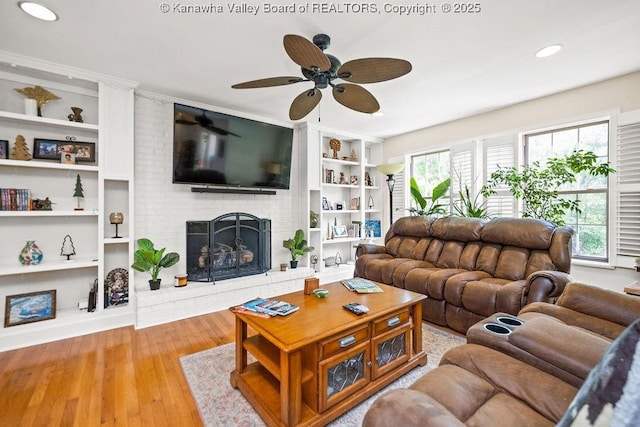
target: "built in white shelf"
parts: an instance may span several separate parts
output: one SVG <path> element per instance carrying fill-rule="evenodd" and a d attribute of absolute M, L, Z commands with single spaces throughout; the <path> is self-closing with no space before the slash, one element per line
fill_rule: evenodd
<path fill-rule="evenodd" d="M 76 269 L 85 268 L 98 267 L 98 259 L 77 258 L 67 262 L 61 259 L 59 260 L 45 260 L 39 264 L 25 266 L 17 263 L 9 265 L 0 265 L 0 276 L 24 274 L 53 271 Z"/>
<path fill-rule="evenodd" d="M 10 112 L 0 111 L 0 119 L 4 119 L 14 121 L 18 121 L 28 123 L 39 124 L 49 126 L 56 126 L 74 129 L 80 129 L 88 131 L 98 132 L 99 126 L 94 124 L 82 123 L 36 116 Z"/>
<path fill-rule="evenodd" d="M 104 244 L 110 244 L 108 245 L 117 244 L 123 244 L 131 242 L 129 237 L 122 237 L 120 238 L 105 238 L 104 240 Z"/>
<path fill-rule="evenodd" d="M 322 158 L 323 163 L 332 163 L 344 165 L 357 166 L 359 165 L 359 162 L 339 159 L 327 158 Z"/>
<path fill-rule="evenodd" d="M 72 210 L 68 211 L 64 210 L 33 210 L 31 211 L 0 211 L 0 217 L 62 217 L 85 216 L 98 216 L 98 210 L 84 210 L 80 211 Z"/>
<path fill-rule="evenodd" d="M 98 166 L 77 164 L 73 165 L 51 162 L 35 160 L 28 161 L 22 160 L 0 159 L 0 166 L 19 167 L 31 168 L 52 169 L 72 171 L 93 172 L 98 172 Z"/>
<path fill-rule="evenodd" d="M 356 210 L 322 210 L 323 214 L 330 214 L 328 215 L 335 214 L 350 214 L 357 213 L 360 211 Z"/>
<path fill-rule="evenodd" d="M 360 238 L 344 238 L 340 237 L 342 238 L 337 238 L 325 240 L 322 241 L 322 244 L 336 244 L 348 242 L 361 242 L 363 243 L 368 242 L 368 239 L 365 240 Z"/>
<path fill-rule="evenodd" d="M 334 188 L 345 188 L 358 189 L 359 187 L 358 185 L 346 184 L 337 184 L 327 183 L 323 183 L 322 185 L 323 187 Z"/>

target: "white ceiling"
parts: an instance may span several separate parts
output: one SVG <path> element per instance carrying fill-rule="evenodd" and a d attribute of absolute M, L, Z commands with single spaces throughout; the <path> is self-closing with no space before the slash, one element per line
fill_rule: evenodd
<path fill-rule="evenodd" d="M 479 0 L 481 12 L 473 14 L 443 13 L 439 1 L 433 14 L 402 16 L 384 11 L 385 0 L 371 1 L 381 13 L 347 11 L 347 5 L 359 5 L 364 3 L 326 2 L 322 4 L 338 6 L 345 13 L 264 13 L 261 0 L 243 3 L 262 6 L 257 15 L 230 12 L 228 6 L 241 3 L 197 0 L 169 3 L 170 9 L 175 5 L 220 5 L 222 13 L 161 13 L 161 0 L 117 0 L 103 1 L 43 0 L 61 18 L 55 22 L 39 21 L 24 14 L 13 0 L 0 1 L 0 50 L 138 81 L 142 89 L 287 122 L 290 102 L 312 84 L 306 83 L 261 89 L 233 90 L 231 84 L 261 78 L 301 74 L 284 50 L 282 40 L 284 34 L 298 34 L 310 39 L 319 32 L 330 35 L 333 41 L 327 52 L 344 61 L 366 57 L 394 57 L 409 60 L 414 66 L 410 74 L 384 83 L 364 85 L 377 97 L 385 116 L 373 117 L 347 109 L 332 99 L 330 90 L 325 90 L 320 106 L 305 118 L 309 121 L 321 120 L 325 126 L 376 136 L 392 136 L 640 70 L 640 0 Z M 558 55 L 539 60 L 533 55 L 537 49 L 556 42 L 565 45 Z M 270 4 L 293 4 L 297 7 L 315 3 L 302 0 L 286 0 Z M 401 2 L 406 5 L 425 4 L 420 2 Z"/>

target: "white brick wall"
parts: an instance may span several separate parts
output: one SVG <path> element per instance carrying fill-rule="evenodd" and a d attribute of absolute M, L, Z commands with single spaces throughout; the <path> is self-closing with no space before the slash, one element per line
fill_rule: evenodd
<path fill-rule="evenodd" d="M 159 247 L 167 247 L 167 251 L 176 251 L 183 257 L 177 265 L 160 273 L 161 277 L 173 287 L 173 274 L 187 271 L 184 256 L 186 252 L 186 220 L 208 220 L 230 212 L 245 212 L 261 218 L 270 218 L 272 222 L 272 267 L 277 268 L 279 263 L 289 261 L 289 252 L 281 246 L 282 240 L 290 238 L 301 225 L 297 222 L 300 217 L 298 192 L 300 187 L 298 162 L 299 150 L 297 136 L 294 132 L 294 146 L 292 155 L 291 190 L 278 190 L 276 195 L 249 195 L 192 193 L 190 185 L 172 184 L 173 106 L 174 100 L 161 96 L 156 97 L 145 93 L 136 95 L 135 111 L 135 238 L 148 237 Z M 137 289 L 148 289 L 147 276 L 136 272 L 134 281 Z M 213 110 L 221 110 L 213 106 L 205 106 L 176 98 L 175 102 L 200 106 Z M 243 114 L 231 112 L 239 116 Z"/>

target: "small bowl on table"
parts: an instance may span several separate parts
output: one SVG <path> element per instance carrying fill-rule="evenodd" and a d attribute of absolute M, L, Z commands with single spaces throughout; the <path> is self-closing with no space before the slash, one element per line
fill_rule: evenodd
<path fill-rule="evenodd" d="M 319 288 L 314 290 L 313 289 L 313 294 L 318 298 L 327 298 L 329 294 L 329 291 L 326 289 Z"/>

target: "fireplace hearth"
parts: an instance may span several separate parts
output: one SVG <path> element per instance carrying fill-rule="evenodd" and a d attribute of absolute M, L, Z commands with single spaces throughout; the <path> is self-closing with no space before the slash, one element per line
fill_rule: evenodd
<path fill-rule="evenodd" d="M 262 219 L 246 213 L 229 213 L 208 221 L 187 221 L 187 272 L 189 281 L 208 282 L 225 279 L 264 273 L 271 268 L 271 221 L 267 219 Z"/>

